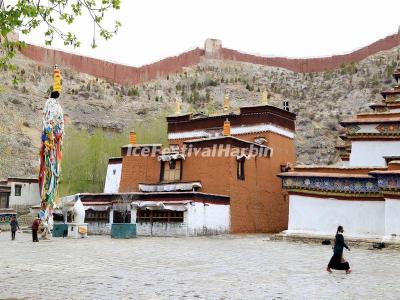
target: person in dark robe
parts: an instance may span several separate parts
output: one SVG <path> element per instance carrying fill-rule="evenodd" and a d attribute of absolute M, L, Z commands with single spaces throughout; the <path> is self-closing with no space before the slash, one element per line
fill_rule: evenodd
<path fill-rule="evenodd" d="M 39 217 L 37 218 L 33 221 L 32 228 L 32 236 L 33 242 L 39 242 L 38 237 L 38 230 L 40 225 L 40 221 Z"/>
<path fill-rule="evenodd" d="M 333 255 L 329 262 L 327 269 L 328 272 L 332 272 L 331 269 L 340 270 L 345 270 L 347 274 L 351 272 L 351 271 L 349 263 L 344 259 L 343 254 L 343 249 L 345 248 L 350 251 L 350 249 L 344 240 L 343 233 L 344 231 L 343 226 L 338 226 L 337 232 L 335 238 L 335 243 L 333 249 Z"/>
<path fill-rule="evenodd" d="M 15 240 L 16 232 L 18 230 L 20 230 L 18 222 L 15 217 L 12 217 L 10 223 L 11 230 L 11 234 L 12 240 Z"/>

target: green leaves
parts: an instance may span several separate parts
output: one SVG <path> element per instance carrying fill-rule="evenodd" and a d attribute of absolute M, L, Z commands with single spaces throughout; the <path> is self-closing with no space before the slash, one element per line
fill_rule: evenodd
<path fill-rule="evenodd" d="M 0 68 L 11 68 L 10 60 L 16 55 L 15 50 L 22 45 L 18 42 L 9 40 L 9 35 L 14 32 L 18 32 L 26 35 L 30 33 L 41 25 L 45 25 L 47 28 L 44 32 L 44 40 L 46 45 L 51 45 L 55 38 L 63 39 L 64 45 L 68 46 L 79 47 L 81 43 L 77 36 L 74 32 L 66 32 L 61 29 L 63 23 L 69 25 L 75 22 L 78 17 L 85 15 L 89 15 L 93 23 L 93 38 L 92 47 L 96 47 L 96 37 L 100 37 L 107 40 L 113 37 L 121 26 L 120 21 L 115 21 L 114 28 L 106 28 L 103 24 L 108 11 L 120 9 L 120 0 L 49 0 L 45 1 L 37 0 L 17 0 L 14 6 L 7 5 L 4 10 L 0 10 Z"/>

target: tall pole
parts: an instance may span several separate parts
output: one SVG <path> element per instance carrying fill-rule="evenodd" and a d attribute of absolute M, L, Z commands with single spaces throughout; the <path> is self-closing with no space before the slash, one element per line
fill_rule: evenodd
<path fill-rule="evenodd" d="M 57 196 L 59 181 L 61 173 L 62 145 L 62 141 L 64 130 L 64 120 L 62 108 L 58 101 L 61 91 L 61 74 L 57 64 L 54 68 L 53 77 L 54 79 L 52 92 L 50 97 L 46 102 L 44 107 L 42 120 L 43 124 L 43 129 L 41 139 L 42 143 L 41 147 L 40 156 L 39 188 L 42 201 L 39 216 L 42 221 L 42 237 L 45 238 L 49 235 L 53 226 L 53 216 L 52 218 L 53 209 L 57 207 Z"/>

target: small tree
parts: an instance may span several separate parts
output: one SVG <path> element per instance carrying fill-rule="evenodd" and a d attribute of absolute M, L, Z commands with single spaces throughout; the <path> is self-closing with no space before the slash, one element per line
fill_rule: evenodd
<path fill-rule="evenodd" d="M 130 223 L 131 203 L 131 195 L 127 194 L 121 194 L 119 198 L 115 201 L 113 205 L 114 213 L 114 223 Z"/>

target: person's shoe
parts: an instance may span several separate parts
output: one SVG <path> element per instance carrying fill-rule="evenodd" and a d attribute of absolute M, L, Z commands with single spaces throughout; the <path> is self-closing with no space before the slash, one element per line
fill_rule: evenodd
<path fill-rule="evenodd" d="M 346 274 L 350 274 L 352 271 L 353 270 L 350 269 L 346 270 Z"/>
<path fill-rule="evenodd" d="M 328 267 L 326 269 L 327 272 L 332 273 L 331 269 Z"/>

